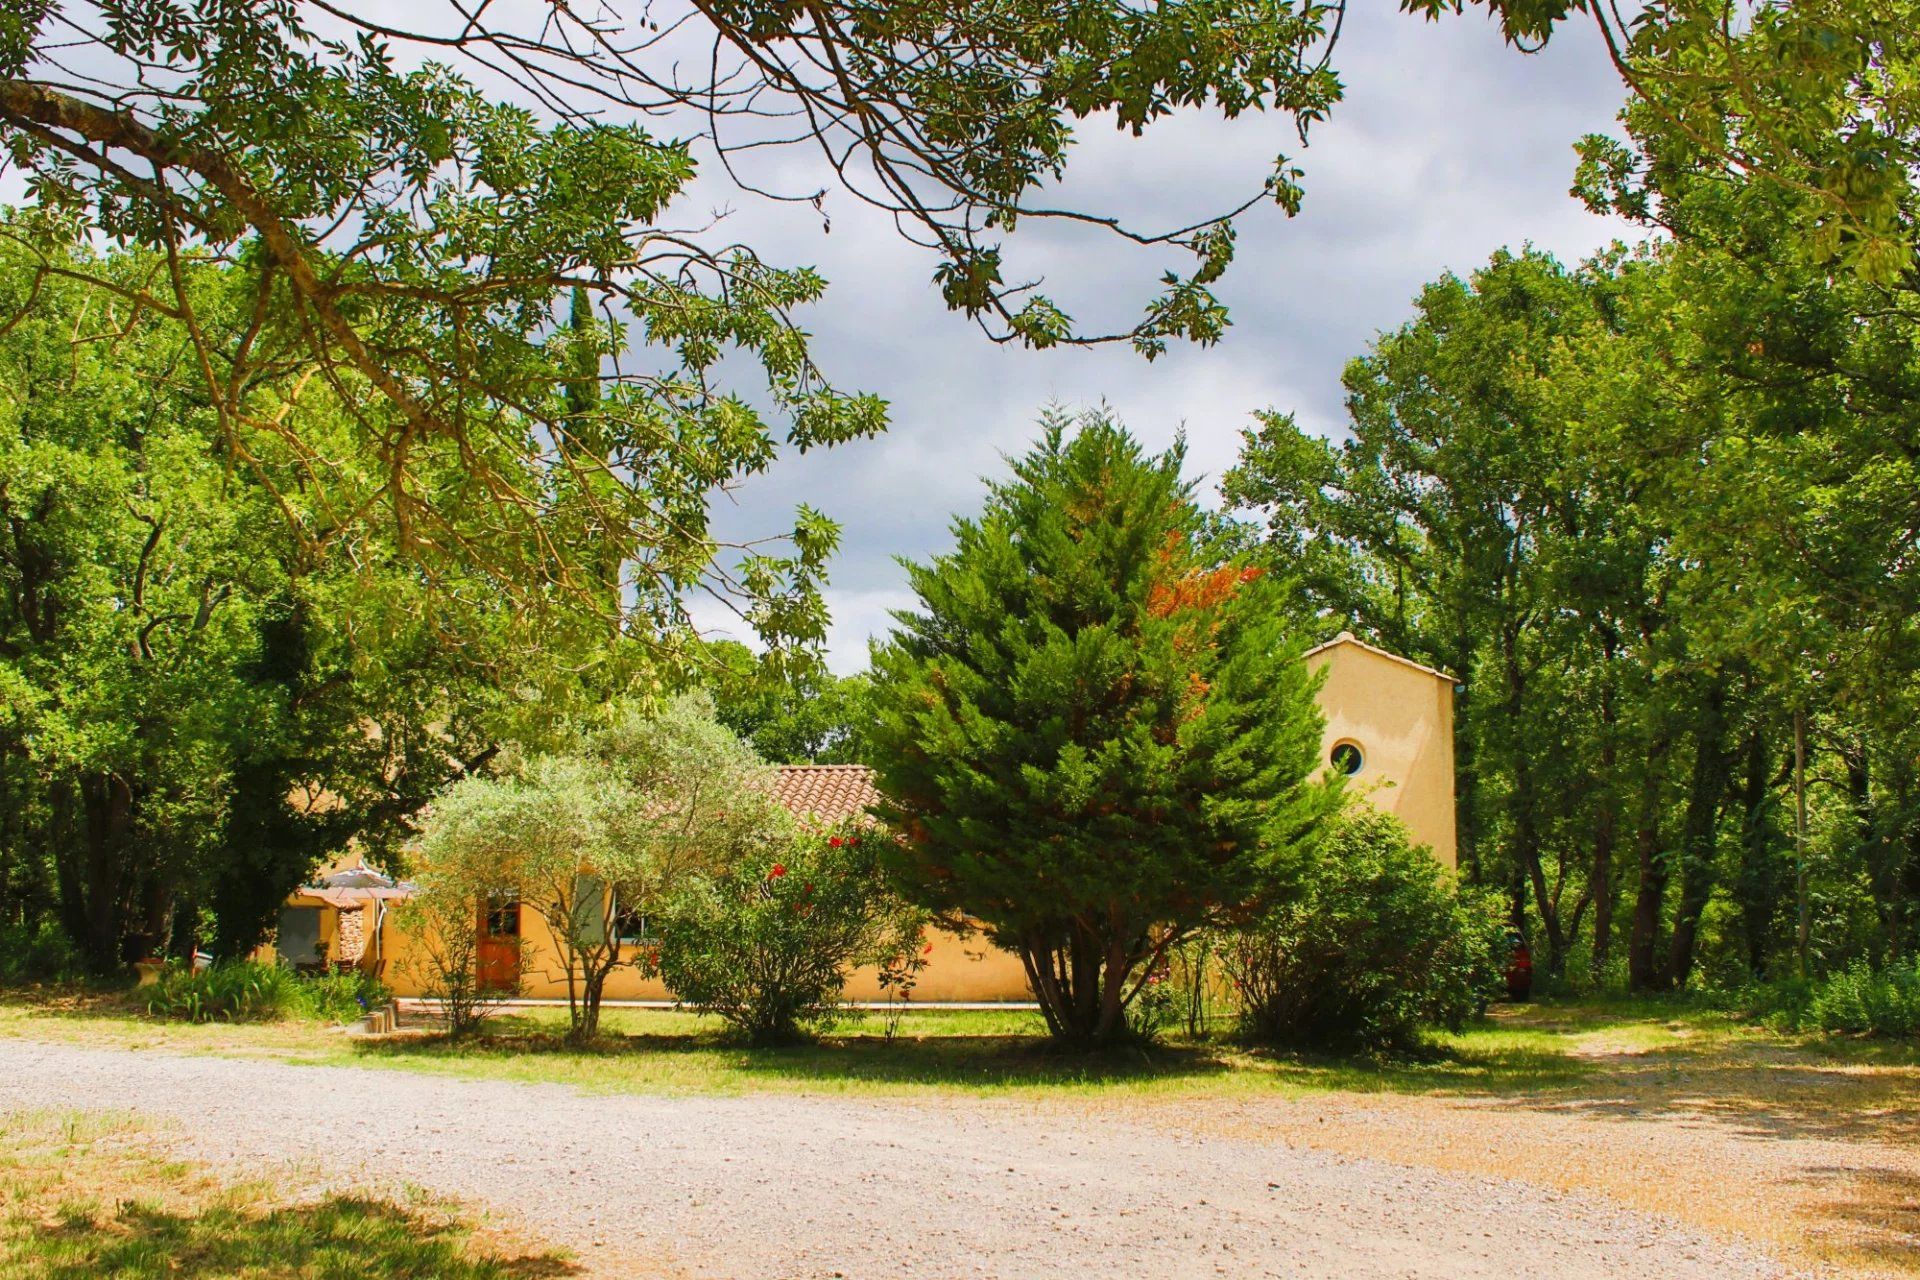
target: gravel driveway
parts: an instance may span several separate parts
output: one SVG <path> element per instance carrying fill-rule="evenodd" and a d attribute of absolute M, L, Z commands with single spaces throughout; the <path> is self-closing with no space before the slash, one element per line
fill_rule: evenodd
<path fill-rule="evenodd" d="M 936 1104 L 782 1095 L 735 1097 L 592 1096 L 558 1086 L 448 1079 L 388 1070 L 326 1067 L 0 1040 L 0 1108 L 122 1109 L 179 1123 L 181 1154 L 235 1164 L 247 1174 L 320 1170 L 334 1185 L 411 1183 L 509 1218 L 575 1253 L 593 1274 L 611 1276 L 927 1278 L 1192 1277 L 1645 1277 L 1734 1279 L 1785 1274 L 1766 1258 L 1651 1216 L 1582 1202 L 1517 1182 L 1414 1169 L 1257 1140 L 1173 1134 L 1103 1112 L 962 1098 Z"/>

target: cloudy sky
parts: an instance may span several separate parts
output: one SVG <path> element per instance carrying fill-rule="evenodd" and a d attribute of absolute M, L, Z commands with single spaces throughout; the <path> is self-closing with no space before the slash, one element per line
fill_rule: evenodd
<path fill-rule="evenodd" d="M 888 610 L 911 603 L 894 556 L 921 558 L 947 547 L 951 517 L 978 509 L 983 478 L 1032 441 L 1036 413 L 1050 401 L 1078 407 L 1105 401 L 1144 440 L 1161 447 L 1185 427 L 1191 468 L 1212 480 L 1232 462 L 1251 412 L 1269 406 L 1294 411 L 1307 429 L 1338 435 L 1343 426 L 1339 372 L 1377 332 L 1403 323 L 1419 286 L 1445 271 L 1468 272 L 1499 247 L 1529 242 L 1572 260 L 1625 233 L 1568 197 L 1578 136 L 1612 129 L 1623 91 L 1585 25 L 1572 24 L 1544 54 L 1519 55 L 1477 14 L 1434 24 L 1361 0 L 1349 16 L 1336 61 L 1348 95 L 1302 153 L 1287 121 L 1266 116 L 1228 125 L 1215 118 L 1180 119 L 1139 141 L 1101 129 L 1087 131 L 1071 162 L 1070 187 L 1082 204 L 1122 213 L 1141 226 L 1179 225 L 1180 216 L 1225 208 L 1261 181 L 1274 153 L 1297 154 L 1306 173 L 1306 207 L 1296 219 L 1267 207 L 1243 219 L 1237 257 L 1220 291 L 1235 321 L 1224 341 L 1209 349 L 1176 346 L 1151 365 L 1127 348 L 1033 353 L 996 345 L 943 307 L 929 282 L 933 260 L 843 193 L 829 195 L 830 235 L 811 211 L 707 191 L 697 197 L 726 202 L 728 231 L 774 261 L 814 263 L 832 283 L 826 300 L 803 317 L 819 360 L 840 386 L 877 392 L 892 403 L 892 428 L 882 437 L 783 462 L 742 489 L 720 519 L 730 537 L 776 533 L 798 501 L 819 507 L 843 526 L 844 545 L 832 572 L 830 662 L 843 673 L 865 667 L 868 638 L 888 629 Z M 1078 317 L 1127 320 L 1148 297 L 1163 261 L 1099 235 L 1063 235 L 1027 222 L 1013 244 L 1016 267 L 1048 276 L 1047 291 Z M 808 174 L 792 173 L 787 189 L 807 189 Z"/>
<path fill-rule="evenodd" d="M 1209 349 L 1178 345 L 1151 364 L 1125 346 L 1037 353 L 995 344 L 943 306 L 930 282 L 934 258 L 900 238 L 888 220 L 841 190 L 829 191 L 830 234 L 811 207 L 761 200 L 728 187 L 712 164 L 672 214 L 684 226 L 724 213 L 715 235 L 750 245 L 771 263 L 816 265 L 832 284 L 825 300 L 798 317 L 814 337 L 814 355 L 839 387 L 879 393 L 892 404 L 892 428 L 882 437 L 783 461 L 739 490 L 718 515 L 721 535 L 743 541 L 790 529 L 794 505 L 807 502 L 841 523 L 844 545 L 831 574 L 829 660 L 841 672 L 864 668 L 869 638 L 888 630 L 888 611 L 911 603 L 895 556 L 922 559 L 948 546 L 951 518 L 978 510 L 984 478 L 1029 445 L 1042 407 L 1106 404 L 1148 444 L 1162 448 L 1183 428 L 1207 498 L 1257 409 L 1293 410 L 1306 428 L 1334 436 L 1344 429 L 1339 373 L 1376 333 L 1403 324 L 1419 286 L 1446 271 L 1469 272 L 1501 246 L 1537 245 L 1571 261 L 1629 230 L 1590 215 L 1568 195 L 1578 137 L 1611 129 L 1624 92 L 1585 22 L 1569 22 L 1546 52 L 1526 56 L 1508 48 L 1481 12 L 1430 24 L 1383 0 L 1353 0 L 1335 60 L 1348 95 L 1302 150 L 1287 118 L 1254 115 L 1232 124 L 1199 112 L 1160 124 L 1139 140 L 1093 123 L 1083 128 L 1060 202 L 1120 216 L 1137 229 L 1169 229 L 1230 208 L 1257 189 L 1280 152 L 1305 168 L 1305 210 L 1292 220 L 1270 204 L 1242 218 L 1236 261 L 1217 290 L 1234 317 L 1225 341 Z M 1156 256 L 1103 234 L 1026 221 L 1008 246 L 1008 279 L 1045 278 L 1044 290 L 1089 330 L 1131 326 L 1164 268 L 1192 269 L 1191 255 Z M 777 150 L 753 178 L 791 193 L 833 186 L 816 152 Z M 736 634 L 716 605 L 695 615 L 709 631 Z M 21 198 L 19 175 L 0 175 L 0 200 Z M 742 368 L 736 387 L 750 391 L 754 373 Z"/>

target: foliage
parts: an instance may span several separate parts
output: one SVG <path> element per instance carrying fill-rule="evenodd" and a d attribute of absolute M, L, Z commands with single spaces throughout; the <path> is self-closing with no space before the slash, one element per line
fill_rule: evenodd
<path fill-rule="evenodd" d="M 1676 182 L 1698 177 L 1710 185 L 1747 187 L 1798 208 L 1783 246 L 1800 268 L 1838 265 L 1866 283 L 1910 289 L 1915 255 L 1913 180 L 1920 166 L 1920 9 L 1912 0 L 1821 0 L 1815 3 L 1782 3 L 1777 0 L 1676 0 L 1629 12 L 1610 5 L 1563 0 L 1478 0 L 1497 16 L 1509 40 L 1530 49 L 1546 41 L 1559 23 L 1576 13 L 1597 25 L 1609 56 L 1632 95 L 1623 114 L 1630 140 L 1594 134 L 1581 143 L 1584 167 L 1622 183 L 1628 217 L 1653 218 Z M 1408 7 L 1432 16 L 1465 8 L 1466 0 L 1412 0 Z"/>
<path fill-rule="evenodd" d="M 390 541 L 302 485 L 307 464 L 295 451 L 258 446 L 243 460 L 217 406 L 172 375 L 191 345 L 162 318 L 48 272 L 49 263 L 133 286 L 162 267 L 142 254 L 36 256 L 20 248 L 21 220 L 0 218 L 0 371 L 10 392 L 0 403 L 0 907 L 25 924 L 56 916 L 96 973 L 140 955 L 201 945 L 232 958 L 257 946 L 285 897 L 324 855 L 353 840 L 369 855 L 390 853 L 431 791 L 491 755 L 490 738 L 519 713 L 499 685 L 508 659 L 520 688 L 564 705 L 578 683 L 558 670 L 571 645 L 564 633 L 451 575 L 433 595 Z M 183 268 L 198 301 L 203 333 L 238 338 L 251 302 L 230 272 Z M 336 452 L 351 413 L 323 386 L 289 400 L 259 393 L 316 448 Z"/>
<path fill-rule="evenodd" d="M 616 296 L 664 342 L 748 337 L 728 327 L 749 285 L 775 298 L 780 275 L 739 262 L 730 297 L 687 296 L 703 314 L 677 319 L 668 303 L 690 293 L 686 278 L 729 257 L 656 222 L 690 177 L 704 139 L 742 190 L 825 205 L 829 190 L 790 190 L 761 154 L 789 146 L 819 148 L 846 193 L 896 218 L 907 237 L 936 252 L 946 304 L 1029 346 L 1097 340 L 1028 286 L 1002 277 L 1004 247 L 1020 223 L 1100 223 L 1132 243 L 1188 249 L 1199 261 L 1117 335 L 1153 350 L 1173 336 L 1213 339 L 1225 317 L 1208 288 L 1232 261 L 1234 216 L 1264 199 L 1297 209 L 1300 173 L 1283 157 L 1224 211 L 1169 232 L 1135 227 L 1057 200 L 1079 121 L 1099 117 L 1135 134 L 1195 106 L 1231 119 L 1252 111 L 1283 112 L 1303 138 L 1341 96 L 1329 57 L 1337 7 L 1261 0 L 1055 6 L 861 0 L 789 11 L 731 0 L 658 26 L 648 13 L 466 14 L 449 5 L 373 17 L 316 4 L 231 8 L 199 1 L 157 12 L 111 0 L 83 18 L 32 10 L 0 45 L 0 75 L 17 78 L 0 99 L 1 136 L 29 166 L 42 201 L 123 235 L 230 242 L 251 231 L 326 333 L 326 350 L 361 373 L 395 352 L 387 337 L 403 327 L 438 339 L 454 301 L 467 302 L 475 347 L 527 359 L 516 316 L 570 283 Z M 84 147 L 100 143 L 172 169 L 181 194 L 170 202 Z M 84 87 L 57 72 L 76 43 L 97 70 Z M 353 264 L 354 295 L 321 268 L 330 258 Z M 368 224 L 356 240 L 334 227 L 351 210 Z M 357 294 L 385 301 L 386 318 L 347 304 Z M 651 118 L 684 141 L 619 121 Z"/>
<path fill-rule="evenodd" d="M 1830 976 L 1813 990 L 1807 1009 L 1806 1024 L 1821 1031 L 1920 1039 L 1920 961 L 1911 960 L 1876 971 L 1859 962 Z"/>
<path fill-rule="evenodd" d="M 43 920 L 37 925 L 15 924 L 0 928 L 0 985 L 65 982 L 79 977 L 84 970 L 83 959 L 64 930 L 53 920 Z"/>
<path fill-rule="evenodd" d="M 567 982 L 572 1033 L 579 1040 L 595 1035 L 605 983 L 616 969 L 643 961 L 647 952 L 623 939 L 623 923 L 649 914 L 690 877 L 720 870 L 782 835 L 790 821 L 774 800 L 765 768 L 751 750 L 715 721 L 712 706 L 703 695 L 683 695 L 650 715 L 631 705 L 615 706 L 600 720 L 568 730 L 558 750 L 508 758 L 497 776 L 463 779 L 438 799 L 423 835 L 420 854 L 429 877 L 436 866 L 449 867 L 454 891 L 473 902 L 478 894 L 510 894 L 545 923 L 555 954 L 525 952 L 526 964 L 556 966 Z"/>
<path fill-rule="evenodd" d="M 1497 905 L 1478 892 L 1459 890 L 1425 846 L 1414 846 L 1397 819 L 1358 805 L 1343 815 L 1320 846 L 1298 896 L 1282 902 L 1225 942 L 1223 960 L 1240 998 L 1243 1034 L 1258 1041 L 1300 1046 L 1396 1048 L 1412 1044 L 1424 1024 L 1456 1030 L 1484 1010 L 1498 985 L 1505 956 Z"/>
<path fill-rule="evenodd" d="M 1048 416 L 1041 443 L 991 488 L 984 515 L 955 522 L 956 550 L 909 571 L 921 611 L 898 614 L 899 630 L 874 656 L 874 769 L 885 801 L 878 812 L 902 838 L 885 855 L 905 894 L 960 928 L 976 922 L 999 944 L 1019 954 L 1054 1034 L 1077 1041 L 1108 1041 L 1126 1034 L 1125 1011 L 1165 951 L 1202 925 L 1277 893 L 1335 792 L 1315 781 L 1321 720 L 1312 700 L 1313 678 L 1284 629 L 1282 584 L 1222 552 L 1181 474 L 1182 448 L 1151 458 L 1109 418 Z"/>
<path fill-rule="evenodd" d="M 352 1020 L 391 997 L 379 980 L 358 971 L 307 977 L 279 965 L 248 960 L 224 960 L 199 971 L 187 964 L 168 965 L 147 995 L 145 1007 L 150 1016 L 188 1022 L 255 1022 L 297 1018 L 338 1023 Z"/>
<path fill-rule="evenodd" d="M 1234 215 L 1269 200 L 1296 209 L 1299 171 L 1282 159 L 1234 207 L 1174 230 L 1141 229 L 1058 201 L 1076 122 L 1098 115 L 1136 134 L 1183 109 L 1284 112 L 1303 133 L 1340 95 L 1323 56 L 1335 8 L 1308 0 L 1191 0 L 1159 5 L 867 1 L 781 8 L 729 0 L 659 24 L 646 8 L 472 13 L 444 3 L 373 17 L 336 4 L 104 1 L 78 12 L 35 3 L 0 27 L 0 144 L 27 180 L 40 224 L 76 244 L 97 236 L 154 250 L 167 267 L 125 288 L 195 349 L 182 371 L 220 411 L 240 466 L 287 443 L 311 463 L 304 481 L 339 511 L 384 505 L 396 543 L 423 564 L 483 568 L 499 591 L 548 602 L 553 591 L 615 619 L 615 629 L 654 643 L 683 630 L 683 594 L 699 581 L 730 597 L 765 635 L 817 641 L 824 623 L 817 581 L 836 534 L 817 512 L 801 509 L 784 553 L 745 543 L 737 565 L 716 566 L 708 496 L 770 464 L 781 441 L 802 450 L 875 433 L 886 419 L 878 399 L 835 391 L 815 365 L 793 312 L 822 295 L 820 276 L 673 222 L 704 151 L 746 193 L 814 202 L 825 222 L 827 189 L 782 190 L 784 173 L 751 163 L 782 144 L 816 145 L 848 195 L 878 206 L 939 259 L 934 276 L 946 305 L 1027 346 L 1124 339 L 1151 356 L 1173 339 L 1217 340 L 1227 318 L 1210 287 L 1232 261 Z M 1109 231 L 1194 256 L 1133 323 L 1077 325 L 1003 255 L 1017 224 L 1034 220 Z M 243 340 L 222 345 L 176 267 L 207 259 L 232 264 L 254 315 Z M 304 385 L 314 374 L 353 405 L 343 448 L 325 449 L 258 393 Z M 339 461 L 377 469 L 382 483 L 360 492 L 333 471 Z M 743 363 L 759 365 L 758 387 L 729 393 L 718 375 Z M 75 57 L 90 67 L 82 81 L 62 70 Z"/>
<path fill-rule="evenodd" d="M 790 1042 L 835 1020 L 848 970 L 861 964 L 892 964 L 920 949 L 924 917 L 895 897 L 882 875 L 878 850 L 886 841 L 872 832 L 852 829 L 835 832 L 802 832 L 762 847 L 758 857 L 694 882 L 667 900 L 660 919 L 659 974 L 678 1000 L 721 1017 L 750 1044 Z"/>
<path fill-rule="evenodd" d="M 1914 316 L 1877 286 L 1807 270 L 1785 248 L 1792 218 L 1765 185 L 1675 184 L 1661 210 L 1677 239 L 1604 254 L 1572 271 L 1539 254 L 1501 254 L 1466 281 L 1448 277 L 1422 292 L 1415 318 L 1348 368 L 1354 438 L 1338 448 L 1307 437 L 1277 414 L 1250 435 L 1227 494 L 1264 520 L 1268 555 L 1304 570 L 1310 602 L 1396 650 L 1456 672 L 1461 864 L 1469 880 L 1504 889 L 1551 982 L 1582 958 L 1575 980 L 1656 989 L 1687 984 L 1701 959 L 1767 976 L 1907 953 L 1920 937 L 1920 784 L 1913 769 L 1920 654 L 1910 622 L 1920 602 L 1907 544 L 1915 484 L 1916 337 Z M 1806 785 L 1797 785 L 1794 721 L 1806 726 Z M 1809 798 L 1803 852 L 1796 852 L 1796 796 Z"/>
<path fill-rule="evenodd" d="M 796 664 L 777 651 L 757 655 L 739 642 L 717 641 L 705 646 L 711 665 L 701 672 L 721 723 L 750 743 L 763 759 L 776 763 L 864 764 L 871 754 L 866 742 L 870 713 L 867 675 L 835 676 L 814 662 Z"/>

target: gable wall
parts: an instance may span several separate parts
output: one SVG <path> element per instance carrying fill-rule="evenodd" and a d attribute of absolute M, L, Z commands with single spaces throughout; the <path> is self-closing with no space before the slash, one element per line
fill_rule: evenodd
<path fill-rule="evenodd" d="M 1347 785 L 1375 806 L 1402 819 L 1418 842 L 1429 845 L 1437 858 L 1450 868 L 1456 866 L 1452 683 L 1440 676 L 1344 640 L 1313 653 L 1306 659 L 1315 670 L 1325 669 L 1325 681 L 1316 697 L 1327 722 L 1322 743 L 1323 762 L 1339 742 L 1350 741 L 1360 747 L 1365 764 Z"/>

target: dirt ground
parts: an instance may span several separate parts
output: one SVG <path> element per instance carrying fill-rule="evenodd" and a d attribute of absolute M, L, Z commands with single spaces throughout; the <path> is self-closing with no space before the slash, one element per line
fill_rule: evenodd
<path fill-rule="evenodd" d="M 599 1095 L 556 1085 L 0 1039 L 0 1109 L 129 1110 L 160 1124 L 183 1157 L 373 1189 L 408 1185 L 455 1198 L 574 1251 L 581 1275 L 757 1277 L 1048 1277 L 1080 1275 L 1339 1277 L 1762 1277 L 1801 1274 L 1911 1274 L 1915 1244 L 1915 1114 L 1902 1102 L 1874 1111 L 1871 1072 L 1836 1081 L 1824 1066 L 1714 1060 L 1717 1065 L 1604 1073 L 1609 1088 L 1525 1096 L 1454 1097 L 1344 1092 L 1284 1097 L 1057 1098 Z M 1767 1072 L 1779 1105 L 1743 1107 L 1738 1074 Z"/>
<path fill-rule="evenodd" d="M 1196 1133 L 1265 1140 L 1458 1175 L 1504 1178 L 1689 1224 L 1718 1238 L 1744 1241 L 1813 1274 L 1853 1277 L 1920 1277 L 1920 1118 L 1905 1069 L 1888 1072 L 1755 1047 L 1721 1052 L 1694 1062 L 1651 1061 L 1640 1071 L 1630 1050 L 1595 1074 L 1596 1085 L 1542 1094 L 1456 1097 L 1339 1093 L 1297 1101 L 1223 1101 L 1200 1107 L 1175 1102 L 1132 1109 L 1134 1119 Z"/>

